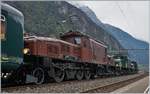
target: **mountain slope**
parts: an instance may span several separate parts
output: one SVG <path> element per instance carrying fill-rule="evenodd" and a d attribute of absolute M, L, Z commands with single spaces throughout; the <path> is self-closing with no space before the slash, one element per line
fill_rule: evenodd
<path fill-rule="evenodd" d="M 149 44 L 143 41 L 133 38 L 132 36 L 118 28 L 115 27 L 107 24 L 105 24 L 105 28 L 115 37 L 116 37 L 116 38 L 121 44 L 124 48 L 129 49 L 129 54 L 131 58 L 133 58 L 138 61 L 145 64 L 148 63 L 149 59 L 148 60 L 149 53 L 148 55 Z"/>
<path fill-rule="evenodd" d="M 128 52 L 131 59 L 136 60 L 139 64 L 144 65 L 148 70 L 148 66 L 147 66 L 149 63 L 149 54 L 148 50 L 149 48 L 149 44 L 146 42 L 136 39 L 129 34 L 122 30 L 114 26 L 107 24 L 103 24 L 96 16 L 93 11 L 86 6 L 76 6 L 79 8 L 89 16 L 92 20 L 94 22 L 99 26 L 104 29 L 104 30 L 110 34 L 119 41 L 119 42 L 122 46 L 123 48 L 128 49 L 129 49 Z"/>

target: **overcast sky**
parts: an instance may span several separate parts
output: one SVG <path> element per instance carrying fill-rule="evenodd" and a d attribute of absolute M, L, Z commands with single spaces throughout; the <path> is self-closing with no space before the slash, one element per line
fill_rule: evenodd
<path fill-rule="evenodd" d="M 149 20 L 149 3 L 150 5 L 149 1 L 78 1 L 78 3 L 86 5 L 95 12 L 96 15 L 102 22 L 111 24 L 112 25 L 116 26 L 127 32 L 133 36 L 137 38 L 148 42 L 149 40 Z"/>

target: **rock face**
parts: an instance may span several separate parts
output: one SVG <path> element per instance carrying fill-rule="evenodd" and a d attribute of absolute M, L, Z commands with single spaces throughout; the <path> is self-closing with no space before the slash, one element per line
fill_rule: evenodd
<path fill-rule="evenodd" d="M 144 65 L 145 69 L 148 69 L 149 59 L 149 53 L 148 48 L 149 50 L 149 45 L 148 43 L 137 39 L 133 37 L 124 31 L 114 26 L 108 24 L 104 24 L 99 20 L 91 9 L 90 9 L 86 6 L 76 6 L 79 8 L 89 16 L 92 20 L 94 22 L 100 27 L 104 29 L 104 30 L 110 34 L 115 38 L 116 38 L 123 48 L 128 49 L 129 49 L 128 52 L 129 55 L 131 59 L 138 61 L 138 62 L 140 65 Z"/>

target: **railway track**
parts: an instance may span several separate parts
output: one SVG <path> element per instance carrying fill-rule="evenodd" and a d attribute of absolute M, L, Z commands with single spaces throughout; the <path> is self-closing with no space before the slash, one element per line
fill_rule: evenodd
<path fill-rule="evenodd" d="M 147 74 L 143 74 L 141 75 L 140 75 L 137 77 L 132 78 L 127 80 L 117 82 L 102 86 L 92 88 L 82 92 L 80 93 L 108 93 L 113 91 L 117 89 L 125 86 L 129 84 L 137 81 L 149 75 Z"/>
<path fill-rule="evenodd" d="M 150 87 L 148 86 L 144 92 L 144 94 L 149 94 L 150 90 L 149 92 Z"/>
<path fill-rule="evenodd" d="M 99 78 L 92 80 L 84 80 L 80 81 L 74 80 L 75 81 L 69 80 L 71 81 L 66 81 L 59 83 L 48 83 L 40 85 L 35 85 L 31 84 L 23 85 L 8 87 L 2 88 L 1 91 L 3 92 L 20 93 L 40 93 L 38 92 L 45 93 L 66 93 L 81 92 L 85 93 L 90 91 L 90 90 L 95 89 L 92 87 L 95 87 L 99 85 L 107 84 L 111 82 L 116 82 L 122 80 L 134 78 L 136 77 L 138 78 L 140 77 L 138 76 L 142 74 L 135 74 L 133 77 L 133 75 L 129 75 L 116 77 L 100 78 Z M 144 77 L 143 74 L 142 76 Z M 105 83 L 102 83 L 103 82 Z M 93 89 L 90 89 L 91 88 Z M 87 90 L 88 88 L 88 91 Z"/>
<path fill-rule="evenodd" d="M 11 88 L 24 87 L 32 86 L 30 87 L 34 86 L 32 87 L 39 86 L 37 85 L 32 83 L 26 84 L 19 84 L 11 83 L 13 84 L 4 85 L 0 86 L 3 88 L 1 89 Z M 80 80 L 66 80 L 60 83 L 58 84 L 63 84 L 71 82 L 80 82 Z M 111 77 L 109 76 L 105 76 L 107 77 L 98 77 L 95 79 L 106 79 Z M 52 83 L 53 84 L 57 82 L 55 82 L 51 79 L 50 81 L 43 83 L 45 84 Z M 84 80 L 81 81 L 83 82 L 88 81 L 84 79 Z M 116 77 L 117 77 L 117 76 L 116 75 Z M 42 84 L 41 83 L 41 85 L 42 85 Z"/>

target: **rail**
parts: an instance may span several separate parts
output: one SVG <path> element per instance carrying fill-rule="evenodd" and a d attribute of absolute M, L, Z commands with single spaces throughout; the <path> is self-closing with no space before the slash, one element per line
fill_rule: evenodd
<path fill-rule="evenodd" d="M 118 82 L 117 82 L 103 86 L 95 87 L 85 91 L 81 92 L 82 93 L 108 93 L 113 91 L 117 89 L 125 86 L 129 84 L 137 81 L 147 76 L 149 74 L 141 74 L 143 75 L 138 75 L 140 76 L 136 77 L 126 80 Z"/>

